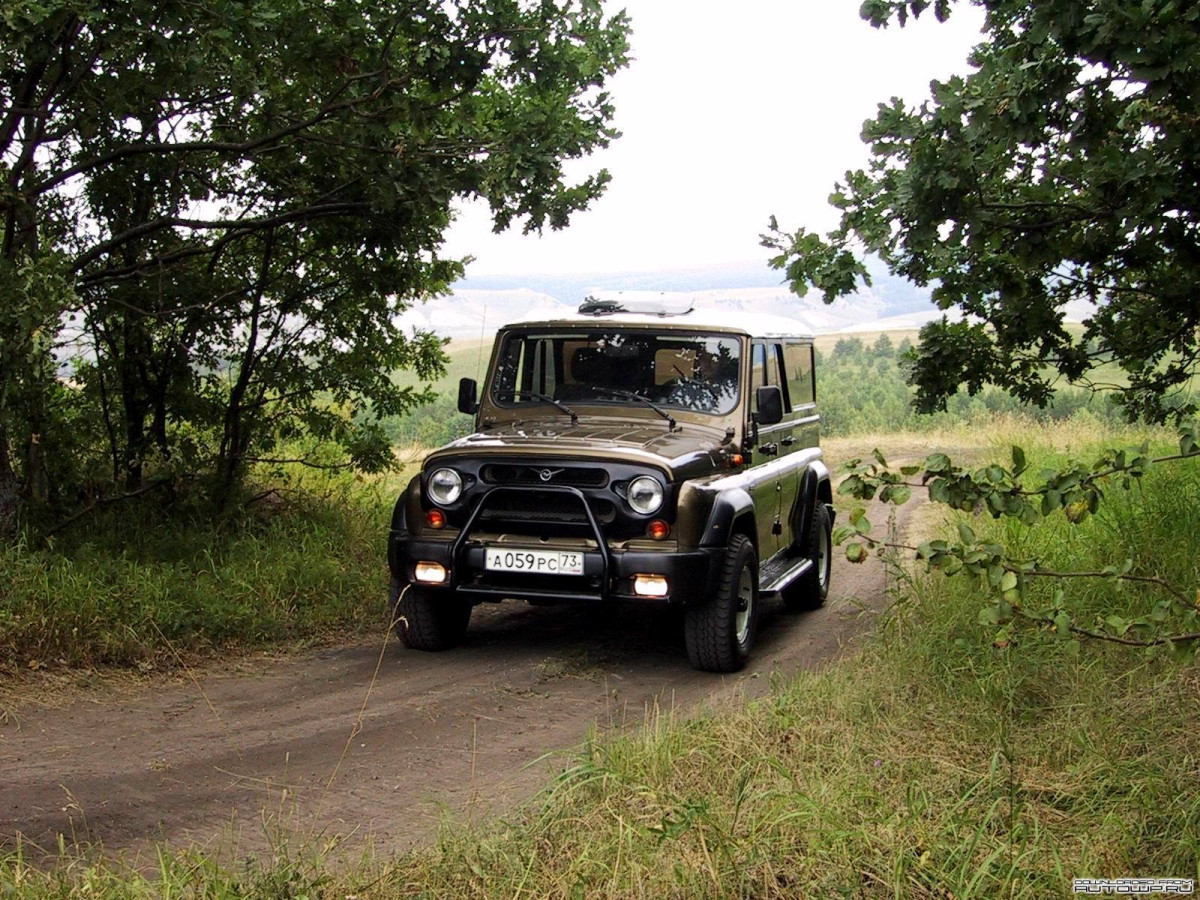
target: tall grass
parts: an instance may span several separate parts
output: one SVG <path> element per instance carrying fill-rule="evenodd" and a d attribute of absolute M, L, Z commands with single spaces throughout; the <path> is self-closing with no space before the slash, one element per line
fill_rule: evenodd
<path fill-rule="evenodd" d="M 239 512 L 214 520 L 180 502 L 165 513 L 151 495 L 99 512 L 55 537 L 50 545 L 35 548 L 22 544 L 0 548 L 0 669 L 108 665 L 173 665 L 177 653 L 313 638 L 328 632 L 378 624 L 385 613 L 384 537 L 398 479 L 363 484 L 348 475 L 296 478 Z"/>
<path fill-rule="evenodd" d="M 780 677 L 770 697 L 746 705 L 734 703 L 686 719 L 656 710 L 636 733 L 598 734 L 570 758 L 539 797 L 509 819 L 466 828 L 451 822 L 433 847 L 394 856 L 382 852 L 339 865 L 285 849 L 249 864 L 223 865 L 205 856 L 164 854 L 154 880 L 110 862 L 74 861 L 48 871 L 32 870 L 15 856 L 0 861 L 0 895 L 102 897 L 184 894 L 197 896 L 778 897 L 1044 898 L 1066 895 L 1072 877 L 1166 876 L 1200 878 L 1200 675 L 1195 664 L 1170 656 L 1087 642 L 1073 654 L 1068 642 L 1030 631 L 1004 649 L 993 646 L 993 632 L 976 621 L 981 597 L 972 582 L 917 572 L 901 580 L 901 600 L 862 651 L 820 671 Z M 1113 494 L 1101 514 L 1072 530 L 1062 525 L 1038 532 L 985 519 L 972 525 L 1061 567 L 1094 567 L 1130 556 L 1195 593 L 1200 546 L 1200 473 L 1195 461 L 1152 471 L 1137 491 Z M 1154 599 L 1150 590 L 1073 583 L 1065 598 L 1077 620 L 1102 612 L 1132 615 Z M 997 434 L 997 443 L 1024 442 L 1035 465 L 1052 462 L 1066 442 L 1083 451 L 1082 433 L 1059 430 L 1031 449 L 1026 435 Z"/>

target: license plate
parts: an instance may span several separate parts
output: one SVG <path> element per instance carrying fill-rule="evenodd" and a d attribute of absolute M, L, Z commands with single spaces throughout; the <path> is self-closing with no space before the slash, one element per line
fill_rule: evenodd
<path fill-rule="evenodd" d="M 490 570 L 544 574 L 583 575 L 583 553 L 571 552 L 486 548 L 485 553 L 485 567 Z"/>

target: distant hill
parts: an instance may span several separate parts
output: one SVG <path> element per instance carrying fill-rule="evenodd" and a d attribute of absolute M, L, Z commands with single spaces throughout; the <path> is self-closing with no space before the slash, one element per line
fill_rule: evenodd
<path fill-rule="evenodd" d="M 882 263 L 873 258 L 867 262 L 873 284 L 827 306 L 816 290 L 801 298 L 792 293 L 782 281 L 781 274 L 765 264 L 749 263 L 652 272 L 532 275 L 470 276 L 452 285 L 452 294 L 410 309 L 399 320 L 404 327 L 425 329 L 452 338 L 486 338 L 504 323 L 536 316 L 549 318 L 574 310 L 587 295 L 620 291 L 679 292 L 692 294 L 701 306 L 770 313 L 797 319 L 811 333 L 910 331 L 944 314 L 931 303 L 931 290 L 890 274 Z M 1068 320 L 1079 321 L 1089 313 L 1087 307 L 1068 310 Z"/>

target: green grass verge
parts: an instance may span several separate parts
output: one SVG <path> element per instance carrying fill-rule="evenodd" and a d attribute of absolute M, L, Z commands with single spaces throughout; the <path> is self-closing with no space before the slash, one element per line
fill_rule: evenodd
<path fill-rule="evenodd" d="M 768 698 L 683 719 L 658 714 L 635 733 L 598 736 L 577 752 L 542 794 L 511 818 L 469 828 L 453 822 L 430 849 L 336 862 L 316 848 L 279 845 L 272 855 L 228 865 L 203 855 L 163 853 L 151 878 L 112 861 L 71 858 L 48 870 L 31 868 L 16 854 L 0 860 L 0 896 L 115 897 L 186 896 L 783 897 L 1041 898 L 1067 895 L 1071 877 L 1166 876 L 1200 878 L 1200 670 L 1167 652 L 1143 652 L 1025 632 L 1014 645 L 999 650 L 977 618 L 981 596 L 971 581 L 916 574 L 865 649 L 824 669 L 782 680 Z M 1006 523 L 977 522 L 1058 566 L 1087 569 L 1132 555 L 1147 572 L 1167 574 L 1194 595 L 1200 554 L 1200 470 L 1190 462 L 1155 470 L 1130 494 L 1114 491 L 1101 514 L 1067 533 L 1056 526 L 1037 534 Z M 1104 612 L 1133 616 L 1156 601 L 1152 590 L 1079 583 L 1066 594 L 1077 618 Z M 1024 442 L 1035 465 L 1050 461 L 1053 449 Z"/>
<path fill-rule="evenodd" d="M 175 509 L 168 518 L 150 497 L 117 505 L 74 526 L 38 550 L 23 545 L 0 547 L 0 672 L 7 668 L 176 665 L 178 654 L 317 638 L 331 632 L 378 626 L 386 614 L 386 580 L 383 563 L 384 538 L 398 484 L 395 478 L 363 485 L 348 475 L 303 481 L 295 490 L 283 489 L 218 522 Z"/>

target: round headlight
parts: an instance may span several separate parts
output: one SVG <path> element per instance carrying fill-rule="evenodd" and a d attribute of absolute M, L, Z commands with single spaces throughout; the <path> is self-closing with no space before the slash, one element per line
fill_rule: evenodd
<path fill-rule="evenodd" d="M 447 468 L 435 470 L 428 478 L 428 492 L 431 499 L 439 505 L 451 505 L 461 496 L 463 485 L 462 479 L 457 471 Z"/>
<path fill-rule="evenodd" d="M 630 505 L 636 512 L 648 515 L 657 511 L 663 503 L 664 493 L 662 486 L 656 479 L 648 476 L 640 476 L 631 481 L 627 490 L 627 498 Z"/>

